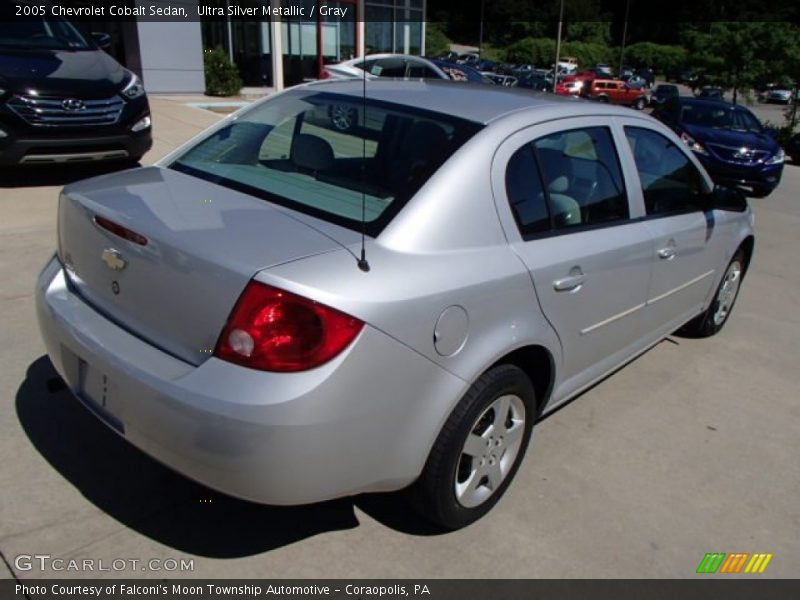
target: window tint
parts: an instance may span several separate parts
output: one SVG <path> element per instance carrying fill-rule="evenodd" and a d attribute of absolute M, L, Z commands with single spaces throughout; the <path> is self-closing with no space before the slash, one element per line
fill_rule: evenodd
<path fill-rule="evenodd" d="M 628 204 L 618 159 L 609 130 L 603 126 L 561 132 L 544 137 L 534 142 L 535 153 L 543 176 L 554 227 L 558 229 L 580 225 L 593 225 L 628 219 Z"/>
<path fill-rule="evenodd" d="M 514 154 L 508 164 L 506 174 L 506 191 L 511 208 L 520 231 L 523 235 L 542 232 L 550 229 L 550 219 L 543 187 L 535 161 L 531 145 L 525 145 Z"/>
<path fill-rule="evenodd" d="M 700 209 L 701 196 L 705 191 L 705 183 L 699 172 L 688 158 L 670 140 L 658 133 L 650 130 L 633 127 L 624 127 L 634 157 L 642 187 L 647 215 L 667 214 Z"/>

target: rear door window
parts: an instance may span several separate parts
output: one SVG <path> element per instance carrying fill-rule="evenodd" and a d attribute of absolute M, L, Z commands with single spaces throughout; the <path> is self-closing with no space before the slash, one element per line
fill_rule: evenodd
<path fill-rule="evenodd" d="M 546 232 L 626 222 L 629 217 L 628 203 L 618 158 L 610 131 L 605 127 L 590 127 L 560 132 L 542 137 L 520 148 L 510 159 L 506 169 L 506 191 L 509 203 L 522 236 Z"/>

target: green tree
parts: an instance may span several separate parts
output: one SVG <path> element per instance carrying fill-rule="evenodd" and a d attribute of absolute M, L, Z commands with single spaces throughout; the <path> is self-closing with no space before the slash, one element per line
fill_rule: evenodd
<path fill-rule="evenodd" d="M 507 47 L 506 54 L 506 60 L 513 63 L 531 63 L 540 67 L 547 67 L 555 62 L 555 57 L 556 43 L 554 39 L 546 38 L 534 38 L 528 37 L 515 42 Z"/>
<path fill-rule="evenodd" d="M 723 86 L 733 90 L 733 103 L 738 102 L 738 96 L 742 90 L 749 89 L 764 79 L 769 79 L 772 74 L 778 75 L 781 50 L 777 48 L 773 37 L 776 24 L 763 22 L 715 22 L 710 25 L 707 33 L 697 32 L 691 36 L 689 42 L 694 46 L 692 56 L 700 68 L 705 82 Z"/>
<path fill-rule="evenodd" d="M 663 73 L 684 66 L 687 60 L 687 53 L 686 49 L 680 46 L 659 44 L 648 42 L 639 42 L 626 47 L 624 57 L 624 63 L 639 66 L 646 66 L 651 68 L 658 72 Z"/>
<path fill-rule="evenodd" d="M 427 56 L 435 57 L 444 54 L 450 50 L 451 41 L 444 32 L 442 23 L 433 21 L 426 23 L 425 27 L 426 31 L 425 38 L 425 52 Z"/>
<path fill-rule="evenodd" d="M 568 23 L 565 37 L 571 41 L 599 44 L 600 45 L 609 45 L 611 41 L 611 23 L 599 21 L 576 21 Z"/>

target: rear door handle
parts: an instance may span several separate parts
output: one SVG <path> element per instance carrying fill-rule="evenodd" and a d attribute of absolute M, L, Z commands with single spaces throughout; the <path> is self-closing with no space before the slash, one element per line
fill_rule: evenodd
<path fill-rule="evenodd" d="M 582 272 L 579 274 L 571 275 L 567 277 L 553 281 L 553 285 L 554 289 L 559 292 L 565 292 L 576 291 L 585 283 L 585 277 Z"/>
<path fill-rule="evenodd" d="M 658 253 L 659 258 L 665 260 L 670 260 L 676 256 L 676 251 L 675 247 L 669 246 L 659 250 Z"/>

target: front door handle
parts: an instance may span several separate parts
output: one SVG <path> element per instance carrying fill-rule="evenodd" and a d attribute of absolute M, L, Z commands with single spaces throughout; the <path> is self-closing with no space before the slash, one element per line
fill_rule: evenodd
<path fill-rule="evenodd" d="M 669 246 L 659 250 L 658 253 L 659 258 L 665 260 L 670 260 L 676 256 L 676 250 L 674 246 Z"/>
<path fill-rule="evenodd" d="M 580 268 L 581 267 L 573 267 L 570 271 L 567 277 L 555 280 L 553 284 L 554 289 L 559 292 L 570 292 L 579 290 L 585 281 L 585 276 Z"/>

